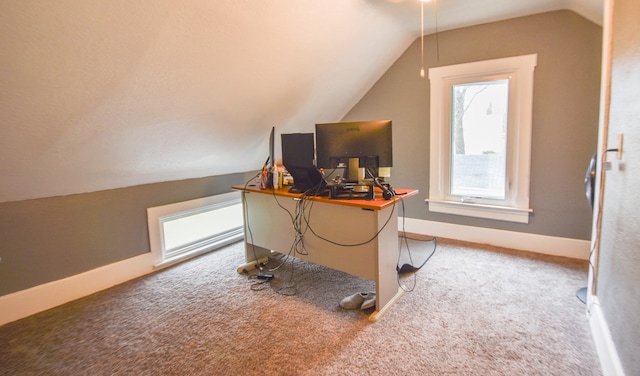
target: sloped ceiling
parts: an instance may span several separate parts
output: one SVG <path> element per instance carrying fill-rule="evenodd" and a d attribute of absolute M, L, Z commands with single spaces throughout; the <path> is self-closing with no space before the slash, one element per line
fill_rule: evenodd
<path fill-rule="evenodd" d="M 272 125 L 280 133 L 312 131 L 316 122 L 340 120 L 420 33 L 420 4 L 418 0 L 214 0 L 159 0 L 144 2 L 120 0 L 4 0 L 0 5 L 0 173 L 0 202 L 72 194 L 148 183 L 256 170 L 262 165 L 267 154 L 267 138 Z M 559 9 L 570 9 L 599 24 L 602 17 L 602 0 L 441 0 L 425 4 L 426 33 L 435 31 L 436 7 L 439 31 Z"/>

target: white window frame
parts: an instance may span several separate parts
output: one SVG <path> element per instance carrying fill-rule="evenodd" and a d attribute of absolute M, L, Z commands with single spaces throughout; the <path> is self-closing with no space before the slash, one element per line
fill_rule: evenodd
<path fill-rule="evenodd" d="M 163 268 L 232 243 L 244 238 L 244 225 L 240 193 L 236 191 L 150 208 L 147 208 L 147 216 L 150 246 L 155 268 Z M 187 234 L 177 234 L 171 235 L 166 233 L 167 228 L 165 225 L 173 221 L 178 221 L 192 217 L 204 221 L 211 220 L 194 227 L 192 232 L 187 228 Z M 225 225 L 219 228 L 215 225 L 219 221 L 226 221 Z M 180 240 L 167 242 L 167 235 Z M 229 218 L 227 210 L 233 211 L 233 215 Z M 176 231 L 184 231 L 182 228 Z M 174 247 L 169 245 L 175 243 Z"/>
<path fill-rule="evenodd" d="M 523 223 L 528 223 L 532 210 L 529 206 L 532 114 L 534 71 L 537 63 L 537 54 L 526 55 L 439 67 L 429 69 L 430 89 L 430 181 L 428 204 L 429 211 L 434 212 Z M 470 82 L 482 82 L 496 76 L 509 76 L 509 107 L 507 140 L 506 198 L 502 200 L 478 200 L 471 198 L 456 197 L 449 194 L 450 190 L 451 106 L 451 91 L 452 85 Z"/>

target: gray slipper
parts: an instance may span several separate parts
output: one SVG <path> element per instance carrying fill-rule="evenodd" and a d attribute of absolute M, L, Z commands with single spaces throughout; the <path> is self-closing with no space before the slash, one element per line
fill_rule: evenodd
<path fill-rule="evenodd" d="M 375 293 L 369 293 L 369 297 L 365 299 L 361 306 L 361 309 L 364 310 L 375 306 L 376 304 L 376 297 Z"/>
<path fill-rule="evenodd" d="M 347 297 L 346 297 L 340 302 L 340 306 L 345 309 L 354 309 L 361 308 L 363 304 L 367 299 L 371 299 L 373 297 L 375 303 L 375 293 L 360 292 Z"/>

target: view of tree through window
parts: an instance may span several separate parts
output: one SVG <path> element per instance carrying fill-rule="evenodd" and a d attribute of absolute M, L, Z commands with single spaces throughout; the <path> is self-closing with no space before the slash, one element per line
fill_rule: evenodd
<path fill-rule="evenodd" d="M 476 82 L 452 85 L 451 100 L 451 181 L 450 190 L 452 195 L 474 198 L 486 198 L 505 199 L 507 149 L 507 138 L 509 83 L 507 78 L 485 82 Z"/>

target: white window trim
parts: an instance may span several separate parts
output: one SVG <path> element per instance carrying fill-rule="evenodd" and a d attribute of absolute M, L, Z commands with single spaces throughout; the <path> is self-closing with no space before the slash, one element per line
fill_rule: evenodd
<path fill-rule="evenodd" d="M 235 191 L 181 202 L 164 205 L 157 207 L 147 208 L 147 219 L 151 252 L 154 263 L 154 268 L 162 268 L 226 245 L 244 238 L 244 229 L 243 224 L 238 224 L 238 228 L 231 229 L 230 231 L 221 233 L 213 228 L 210 236 L 185 246 L 183 250 L 170 255 L 165 248 L 164 240 L 165 236 L 163 225 L 166 221 L 233 205 L 237 205 L 240 212 L 241 210 L 240 192 Z"/>
<path fill-rule="evenodd" d="M 430 105 L 430 183 L 428 203 L 430 211 L 435 212 L 523 223 L 528 223 L 532 210 L 529 206 L 532 113 L 534 72 L 537 61 L 537 54 L 519 56 L 439 67 L 428 69 L 431 88 Z M 469 77 L 493 75 L 511 73 L 516 81 L 514 97 L 510 93 L 510 112 L 516 115 L 513 119 L 516 123 L 509 137 L 516 137 L 518 147 L 509 154 L 507 169 L 514 160 L 517 165 L 511 166 L 515 180 L 507 183 L 510 200 L 509 205 L 491 205 L 484 203 L 453 201 L 449 196 L 448 189 L 449 159 L 450 138 L 449 134 L 450 94 L 449 89 L 451 82 Z M 511 97 L 516 98 L 516 102 L 512 106 Z"/>

